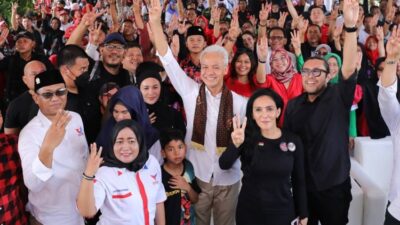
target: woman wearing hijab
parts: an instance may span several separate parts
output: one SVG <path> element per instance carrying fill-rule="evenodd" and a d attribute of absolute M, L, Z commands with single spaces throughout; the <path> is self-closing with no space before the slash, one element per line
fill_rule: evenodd
<path fill-rule="evenodd" d="M 186 126 L 183 119 L 182 114 L 172 107 L 168 106 L 166 99 L 166 95 L 167 91 L 163 85 L 162 79 L 159 73 L 164 70 L 161 66 L 156 63 L 152 62 L 144 62 L 138 66 L 136 75 L 137 81 L 137 85 L 141 92 L 150 116 L 150 121 L 153 127 L 155 127 L 159 132 L 164 129 L 170 129 L 172 128 L 179 129 L 185 136 L 186 132 Z"/>
<path fill-rule="evenodd" d="M 143 98 L 140 92 L 136 87 L 132 86 L 127 86 L 120 89 L 111 99 L 109 105 L 109 109 L 112 116 L 107 120 L 105 124 L 102 128 L 96 140 L 97 145 L 103 147 L 105 152 L 112 151 L 112 145 L 108 140 L 110 136 L 110 133 L 116 123 L 123 120 L 127 119 L 131 119 L 137 121 L 139 125 L 143 128 L 146 139 L 146 147 L 150 153 L 154 156 L 162 163 L 161 150 L 161 146 L 159 142 L 159 134 L 157 130 L 151 125 L 146 106 L 144 102 Z"/>
<path fill-rule="evenodd" d="M 246 118 L 242 124 L 239 117 L 233 117 L 233 131 L 230 136 L 232 140 L 226 151 L 222 154 L 219 160 L 220 167 L 225 170 L 230 169 L 236 160 L 240 157 L 243 174 L 242 183 L 237 205 L 236 220 L 237 225 L 261 225 L 290 225 L 299 218 L 299 225 L 307 225 L 307 198 L 305 182 L 304 159 L 302 142 L 299 137 L 278 127 L 277 123 L 282 112 L 283 102 L 281 96 L 269 89 L 259 89 L 251 96 L 246 107 Z"/>
<path fill-rule="evenodd" d="M 342 65 L 342 61 L 339 55 L 338 55 L 334 53 L 328 53 L 324 56 L 324 60 L 328 62 L 329 68 L 329 74 L 330 78 L 329 83 L 334 84 L 340 83 L 339 74 Z M 357 103 L 361 100 L 362 94 L 361 86 L 356 84 L 356 88 L 354 96 L 353 105 L 350 112 L 349 135 L 351 139 L 351 144 L 355 143 L 354 142 L 353 139 L 358 136 L 357 135 L 357 122 L 356 115 Z"/>
<path fill-rule="evenodd" d="M 85 171 L 82 178 L 80 190 L 77 201 L 77 206 L 81 215 L 85 217 L 93 217 L 99 209 L 102 213 L 99 220 L 98 225 L 114 224 L 123 225 L 139 224 L 152 225 L 165 225 L 164 201 L 166 200 L 165 190 L 162 184 L 160 166 L 156 159 L 148 153 L 144 133 L 139 124 L 132 120 L 122 120 L 115 125 L 109 137 L 109 141 L 112 146 L 112 150 L 104 152 L 104 164 L 102 156 L 102 147 L 97 151 L 96 143 L 91 145 L 91 151 Z"/>
<path fill-rule="evenodd" d="M 271 73 L 267 75 L 264 79 L 264 81 L 258 77 L 257 80 L 259 84 L 258 85 L 263 88 L 270 88 L 280 95 L 284 103 L 282 111 L 282 115 L 280 118 L 279 125 L 282 126 L 284 119 L 284 114 L 287 104 L 289 100 L 298 96 L 303 92 L 302 80 L 302 76 L 295 69 L 290 56 L 286 50 L 282 48 L 277 49 L 272 51 L 270 59 Z"/>

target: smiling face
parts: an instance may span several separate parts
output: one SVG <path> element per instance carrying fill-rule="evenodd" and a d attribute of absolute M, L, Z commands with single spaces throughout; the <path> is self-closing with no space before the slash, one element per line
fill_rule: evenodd
<path fill-rule="evenodd" d="M 254 101 L 252 109 L 252 116 L 254 120 L 262 132 L 274 129 L 277 127 L 277 119 L 278 119 L 282 109 L 278 109 L 274 100 L 269 96 L 264 95 L 259 97 Z"/>
<path fill-rule="evenodd" d="M 113 68 L 120 66 L 123 59 L 124 59 L 125 51 L 124 47 L 121 43 L 117 42 L 112 42 L 105 45 L 100 48 L 100 53 L 101 53 L 104 65 L 108 66 L 109 67 L 115 67 Z"/>
<path fill-rule="evenodd" d="M 339 66 L 337 61 L 335 57 L 332 57 L 328 59 L 329 70 L 331 75 L 331 77 L 332 77 L 336 76 L 339 72 Z"/>
<path fill-rule="evenodd" d="M 375 39 L 371 38 L 369 38 L 367 43 L 366 46 L 369 50 L 373 51 L 377 49 L 378 48 L 378 44 Z"/>
<path fill-rule="evenodd" d="M 249 57 L 247 54 L 243 53 L 238 57 L 236 62 L 235 63 L 235 70 L 238 76 L 248 76 L 249 73 L 251 69 L 251 62 Z"/>
<path fill-rule="evenodd" d="M 277 52 L 271 60 L 271 66 L 273 70 L 278 72 L 281 73 L 285 72 L 288 68 L 289 64 L 289 62 L 285 55 L 280 52 Z"/>
<path fill-rule="evenodd" d="M 151 105 L 155 104 L 158 100 L 160 96 L 161 90 L 161 85 L 159 81 L 159 80 L 156 79 L 151 77 L 142 81 L 140 85 L 140 90 L 143 96 L 144 102 L 150 105 Z"/>
<path fill-rule="evenodd" d="M 247 33 L 246 33 L 242 35 L 243 43 L 246 48 L 250 50 L 254 50 L 255 42 L 255 40 L 253 36 Z"/>
<path fill-rule="evenodd" d="M 125 56 L 122 62 L 123 66 L 123 68 L 131 72 L 134 72 L 139 64 L 143 62 L 143 55 L 141 49 L 138 47 L 133 47 L 128 49 L 127 50 Z"/>
<path fill-rule="evenodd" d="M 210 53 L 205 53 L 201 59 L 201 78 L 202 80 L 209 90 L 214 90 L 218 91 L 222 88 L 223 82 L 223 78 L 227 72 L 227 65 L 224 65 L 223 61 L 222 56 L 220 53 L 216 52 L 208 52 Z"/>
<path fill-rule="evenodd" d="M 329 80 L 328 76 L 325 72 L 321 72 L 321 75 L 317 77 L 313 76 L 309 74 L 302 74 L 303 76 L 303 88 L 304 90 L 308 95 L 317 96 L 325 89 Z M 303 67 L 303 70 L 310 70 L 308 71 L 315 69 L 326 70 L 326 69 L 322 60 L 315 59 L 311 59 L 306 61 Z"/>
<path fill-rule="evenodd" d="M 119 132 L 116 138 L 113 148 L 115 156 L 118 160 L 124 163 L 130 163 L 136 159 L 139 153 L 139 144 L 136 135 L 128 126 L 120 131 Z"/>

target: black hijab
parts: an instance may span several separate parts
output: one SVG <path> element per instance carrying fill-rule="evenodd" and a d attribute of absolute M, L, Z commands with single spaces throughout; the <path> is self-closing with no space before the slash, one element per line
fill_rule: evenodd
<path fill-rule="evenodd" d="M 104 166 L 120 168 L 125 168 L 131 171 L 136 172 L 142 168 L 145 164 L 149 157 L 149 154 L 147 150 L 145 138 L 143 130 L 137 122 L 133 120 L 123 120 L 116 123 L 112 131 L 111 137 L 109 139 L 111 146 L 114 146 L 115 142 L 120 131 L 124 129 L 124 128 L 128 128 L 132 130 L 136 137 L 139 147 L 139 151 L 138 155 L 132 162 L 128 163 L 124 163 L 117 159 L 113 149 L 110 151 L 106 151 L 104 155 Z"/>

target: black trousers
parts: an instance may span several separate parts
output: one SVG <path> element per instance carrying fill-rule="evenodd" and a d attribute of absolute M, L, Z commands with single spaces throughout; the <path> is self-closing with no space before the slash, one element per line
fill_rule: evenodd
<path fill-rule="evenodd" d="M 351 190 L 351 186 L 350 177 L 343 182 L 343 183 L 322 191 L 308 192 L 308 208 L 309 210 L 308 225 L 318 225 L 318 221 L 320 221 L 322 225 L 346 225 L 348 222 L 348 214 L 350 203 L 352 199 Z"/>
<path fill-rule="evenodd" d="M 400 221 L 395 218 L 389 213 L 388 209 L 386 209 L 385 220 L 384 225 L 400 225 Z M 389 202 L 388 207 L 390 204 Z"/>

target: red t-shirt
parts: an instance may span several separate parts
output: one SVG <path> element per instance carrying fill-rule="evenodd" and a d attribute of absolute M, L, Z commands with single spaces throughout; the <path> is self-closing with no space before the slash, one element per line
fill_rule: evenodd
<path fill-rule="evenodd" d="M 284 113 L 286 109 L 286 106 L 289 100 L 294 98 L 302 94 L 303 90 L 302 82 L 302 78 L 301 74 L 297 73 L 295 74 L 294 74 L 291 80 L 287 89 L 286 89 L 285 85 L 277 80 L 273 75 L 269 74 L 266 77 L 266 82 L 262 84 L 257 83 L 257 86 L 261 88 L 269 88 L 273 90 L 280 95 L 283 100 L 284 104 L 279 123 L 279 126 L 282 127 L 283 125 L 284 117 Z"/>

